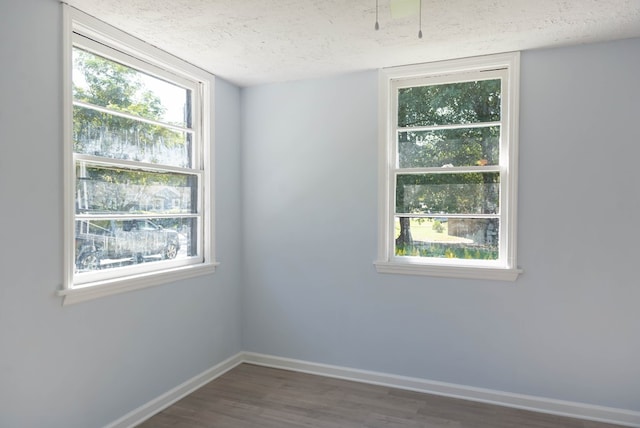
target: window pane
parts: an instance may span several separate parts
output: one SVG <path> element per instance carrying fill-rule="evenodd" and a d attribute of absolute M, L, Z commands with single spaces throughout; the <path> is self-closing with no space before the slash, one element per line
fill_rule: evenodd
<path fill-rule="evenodd" d="M 191 91 L 154 77 L 113 61 L 77 48 L 73 48 L 73 92 L 74 100 L 81 101 L 123 112 L 136 115 L 144 118 L 184 127 L 191 127 L 190 103 Z"/>
<path fill-rule="evenodd" d="M 445 217 L 423 218 L 403 218 L 395 217 L 395 256 L 450 258 L 484 260 L 498 260 L 498 247 L 499 219 L 449 218 Z"/>
<path fill-rule="evenodd" d="M 75 236 L 75 258 L 76 272 L 84 272 L 121 267 L 140 263 L 157 262 L 163 260 L 180 259 L 196 255 L 197 225 L 197 220 L 193 218 L 137 218 L 121 220 L 77 220 Z"/>
<path fill-rule="evenodd" d="M 500 111 L 501 83 L 500 79 L 488 80 L 403 88 L 398 90 L 398 127 L 445 125 L 489 122 L 500 121 Z"/>
<path fill-rule="evenodd" d="M 397 176 L 396 187 L 396 213 L 443 214 L 499 214 L 499 182 L 500 176 L 498 172 L 488 172 L 490 173 L 430 174 L 401 174 Z"/>
<path fill-rule="evenodd" d="M 102 213 L 117 214 L 146 213 L 180 214 L 197 213 L 197 175 L 153 172 L 125 169 L 115 167 L 91 165 L 84 162 L 77 162 L 76 173 L 77 178 L 76 187 L 76 212 L 95 214 Z"/>
<path fill-rule="evenodd" d="M 163 127 L 116 116 L 87 108 L 74 106 L 74 152 L 99 156 L 109 158 L 131 160 L 182 167 L 191 167 L 191 134 L 184 132 L 179 132 Z"/>
<path fill-rule="evenodd" d="M 497 165 L 499 160 L 500 125 L 490 127 L 409 132 L 398 132 L 398 159 L 400 168 L 434 167 L 453 166 L 474 166 Z"/>

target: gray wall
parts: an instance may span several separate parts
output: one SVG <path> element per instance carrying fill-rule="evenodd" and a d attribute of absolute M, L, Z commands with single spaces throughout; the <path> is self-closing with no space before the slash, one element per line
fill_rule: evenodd
<path fill-rule="evenodd" d="M 248 351 L 565 400 L 640 410 L 640 290 L 636 267 L 640 239 L 637 165 L 640 159 L 640 84 L 640 39 L 612 43 L 526 52 L 522 54 L 520 137 L 519 263 L 527 272 L 515 283 L 388 275 L 377 274 L 372 264 L 376 256 L 377 160 L 376 72 L 368 72 L 323 79 L 255 87 L 242 90 L 244 241 L 243 348 Z"/>
<path fill-rule="evenodd" d="M 103 426 L 240 351 L 240 199 L 236 184 L 240 179 L 240 90 L 221 81 L 216 81 L 217 203 L 218 238 L 219 270 L 212 275 L 64 307 L 54 293 L 62 285 L 62 196 L 61 5 L 53 0 L 3 0 L 0 5 L 0 241 L 0 427 L 90 428 Z"/>

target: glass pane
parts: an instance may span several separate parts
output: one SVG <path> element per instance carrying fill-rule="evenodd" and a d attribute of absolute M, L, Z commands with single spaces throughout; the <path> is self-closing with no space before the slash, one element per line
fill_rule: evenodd
<path fill-rule="evenodd" d="M 497 171 L 488 173 L 432 174 L 406 174 L 397 176 L 396 189 L 396 213 L 445 214 L 499 214 L 499 183 L 500 175 Z"/>
<path fill-rule="evenodd" d="M 492 80 L 487 80 L 405 88 L 398 90 L 398 127 L 426 126 L 492 122 L 500 120 L 500 114 L 501 82 L 499 78 Z"/>
<path fill-rule="evenodd" d="M 499 219 L 465 219 L 441 217 L 423 218 L 395 217 L 395 256 L 448 258 L 486 260 L 497 260 L 499 255 Z"/>
<path fill-rule="evenodd" d="M 152 172 L 146 171 L 123 169 L 114 167 L 91 165 L 83 162 L 78 162 L 76 168 L 77 181 L 76 186 L 76 213 L 142 214 L 151 213 L 176 214 L 197 213 L 197 176 L 185 174 Z"/>
<path fill-rule="evenodd" d="M 453 166 L 474 166 L 497 165 L 499 160 L 500 125 L 490 127 L 409 132 L 398 132 L 398 159 L 400 168 L 436 167 Z"/>
<path fill-rule="evenodd" d="M 156 262 L 164 260 L 180 259 L 196 255 L 197 219 L 191 218 L 139 218 L 119 220 L 76 220 L 75 249 L 76 272 L 85 272 L 126 266 L 141 263 Z"/>
<path fill-rule="evenodd" d="M 190 103 L 191 91 L 105 58 L 74 47 L 73 52 L 73 99 L 142 117 L 148 119 L 185 127 L 191 127 Z"/>
<path fill-rule="evenodd" d="M 131 160 L 182 167 L 191 167 L 191 134 L 183 132 L 177 132 L 161 126 L 153 125 L 96 111 L 91 109 L 74 106 L 74 127 L 73 131 L 74 147 L 74 152 L 99 156 L 109 158 Z"/>

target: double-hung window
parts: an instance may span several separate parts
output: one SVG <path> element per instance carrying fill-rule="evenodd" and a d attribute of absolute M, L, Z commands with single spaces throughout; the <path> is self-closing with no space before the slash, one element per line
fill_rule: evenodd
<path fill-rule="evenodd" d="M 70 302 L 161 283 L 213 271 L 213 207 L 212 152 L 209 128 L 209 82 L 205 73 L 169 55 L 155 49 L 65 5 L 66 36 L 65 135 L 65 244 L 66 272 L 65 286 L 61 293 Z"/>
<path fill-rule="evenodd" d="M 386 69 L 380 72 L 380 201 L 379 252 L 376 266 L 379 272 L 470 278 L 514 280 L 520 272 L 516 263 L 516 202 L 518 87 L 519 53 L 514 53 Z"/>

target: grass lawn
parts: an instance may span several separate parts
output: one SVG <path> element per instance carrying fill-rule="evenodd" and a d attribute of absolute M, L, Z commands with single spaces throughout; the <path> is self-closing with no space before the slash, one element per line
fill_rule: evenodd
<path fill-rule="evenodd" d="M 411 234 L 414 241 L 445 243 L 472 243 L 473 241 L 469 239 L 448 235 L 448 222 L 442 222 L 441 224 L 444 229 L 442 233 L 437 232 L 433 227 L 436 220 L 432 219 L 411 219 L 410 224 Z M 395 237 L 399 236 L 400 230 L 399 220 L 395 220 Z"/>

